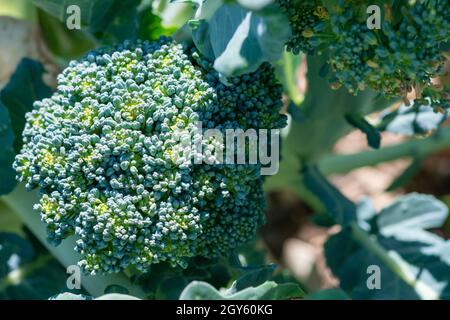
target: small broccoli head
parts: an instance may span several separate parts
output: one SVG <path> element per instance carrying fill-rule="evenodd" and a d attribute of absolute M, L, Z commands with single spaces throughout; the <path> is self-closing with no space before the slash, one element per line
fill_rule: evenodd
<path fill-rule="evenodd" d="M 264 64 L 254 73 L 230 79 L 231 86 L 222 84 L 209 62 L 201 58 L 195 50 L 184 48 L 169 38 L 164 37 L 155 42 L 127 42 L 117 47 L 90 52 L 83 60 L 73 62 L 59 75 L 57 90 L 50 98 L 35 102 L 33 111 L 27 114 L 23 137 L 24 145 L 14 164 L 19 180 L 24 181 L 28 189 L 39 187 L 43 196 L 36 207 L 47 227 L 49 240 L 56 245 L 69 235 L 77 235 L 76 250 L 83 256 L 79 264 L 88 273 L 118 272 L 130 266 L 146 272 L 151 264 L 164 261 L 184 267 L 191 256 L 215 257 L 226 253 L 251 239 L 264 220 L 265 205 L 259 164 L 198 164 L 190 158 L 178 157 L 180 135 L 190 135 L 195 138 L 198 121 L 206 128 L 262 128 L 269 129 L 283 127 L 286 118 L 278 113 L 281 106 L 281 86 L 277 83 L 271 66 Z M 191 157 L 214 157 L 214 141 L 204 139 L 200 144 L 209 151 Z"/>
<path fill-rule="evenodd" d="M 366 11 L 374 1 L 364 0 L 354 1 L 340 0 L 333 4 L 329 1 L 317 0 L 277 0 L 278 5 L 287 15 L 293 33 L 287 44 L 287 49 L 294 53 L 304 52 L 309 54 L 316 52 L 327 56 L 327 62 L 333 71 L 330 81 L 334 87 L 345 86 L 353 95 L 367 88 L 382 93 L 386 98 L 402 97 L 407 101 L 408 94 L 414 89 L 419 98 L 417 102 L 431 105 L 435 107 L 449 107 L 448 98 L 442 90 L 434 88 L 431 79 L 442 74 L 442 66 L 445 60 L 445 45 L 450 39 L 450 8 L 448 1 L 432 0 L 398 1 L 392 4 L 386 3 L 382 8 L 383 15 L 379 17 L 380 28 L 369 28 L 368 24 L 374 16 Z"/>

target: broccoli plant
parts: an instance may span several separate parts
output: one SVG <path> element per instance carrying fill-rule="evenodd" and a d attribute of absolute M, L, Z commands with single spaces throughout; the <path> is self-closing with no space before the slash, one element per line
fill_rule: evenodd
<path fill-rule="evenodd" d="M 42 53 L 22 59 L 0 93 L 0 195 L 0 299 L 56 299 L 67 300 L 106 299 L 446 299 L 450 298 L 450 261 L 446 198 L 402 191 L 429 155 L 450 148 L 450 131 L 446 123 L 449 104 L 449 80 L 450 5 L 444 0 L 395 1 L 295 0 L 100 1 L 19 0 L 13 5 L 0 0 L 0 13 L 30 25 Z M 308 216 L 308 223 L 335 231 L 323 245 L 324 259 L 337 284 L 327 290 L 311 287 L 271 254 L 259 231 L 266 223 L 269 206 L 266 196 L 275 192 L 292 192 L 313 214 Z M 351 199 L 331 179 L 332 174 L 347 174 L 356 169 L 404 158 L 412 158 L 411 165 L 398 174 L 389 189 L 396 190 L 398 199 L 383 208 L 375 208 L 366 198 Z M 252 147 L 278 147 L 277 141 L 253 141 L 246 135 L 242 140 L 243 148 L 219 139 L 218 135 L 230 131 L 281 132 L 279 167 L 275 175 L 264 176 L 262 168 L 267 164 L 261 155 L 252 160 Z M 342 155 L 334 152 L 335 143 L 352 131 L 361 130 L 367 141 L 367 150 Z M 368 267 L 381 272 L 374 291 L 368 284 Z M 403 137 L 400 143 L 384 146 L 383 138 L 388 132 Z M 224 161 L 223 150 L 233 151 L 233 162 Z M 216 134 L 204 137 L 207 130 Z"/>

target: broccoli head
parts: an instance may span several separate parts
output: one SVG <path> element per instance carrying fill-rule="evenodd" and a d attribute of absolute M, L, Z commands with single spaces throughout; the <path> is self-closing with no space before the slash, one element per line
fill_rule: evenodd
<path fill-rule="evenodd" d="M 116 272 L 131 266 L 145 272 L 151 264 L 165 261 L 174 266 L 186 267 L 189 258 L 196 256 L 215 257 L 226 253 L 251 239 L 264 220 L 265 202 L 259 164 L 196 164 L 189 158 L 175 156 L 182 151 L 178 142 L 190 134 L 195 137 L 196 123 L 201 122 L 204 128 L 258 128 L 273 129 L 285 126 L 285 116 L 280 114 L 282 88 L 277 82 L 272 68 L 266 63 L 253 73 L 229 79 L 229 84 L 223 84 L 209 62 L 201 57 L 194 49 L 184 47 L 169 38 L 163 37 L 154 42 L 126 42 L 119 46 L 92 51 L 80 61 L 74 61 L 58 76 L 57 89 L 51 98 L 35 102 L 32 112 L 27 114 L 23 138 L 24 144 L 14 163 L 19 179 L 25 182 L 27 189 L 39 188 L 42 196 L 36 207 L 47 227 L 49 241 L 56 245 L 72 234 L 78 238 L 75 250 L 81 254 L 80 266 L 90 274 Z M 214 157 L 218 141 L 206 139 L 200 142 L 205 151 L 191 157 Z"/>

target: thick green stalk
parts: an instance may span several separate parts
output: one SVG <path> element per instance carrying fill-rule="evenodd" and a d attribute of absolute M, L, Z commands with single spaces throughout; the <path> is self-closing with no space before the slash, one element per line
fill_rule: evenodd
<path fill-rule="evenodd" d="M 71 265 L 76 265 L 80 257 L 74 250 L 75 244 L 75 237 L 71 237 L 63 241 L 59 246 L 55 247 L 49 244 L 46 239 L 46 231 L 44 223 L 40 219 L 39 214 L 33 210 L 33 204 L 38 202 L 39 196 L 38 191 L 27 192 L 21 183 L 9 194 L 1 198 L 20 218 L 23 222 L 40 241 L 63 266 L 67 267 Z M 110 285 L 120 285 L 128 290 L 129 294 L 143 299 L 145 295 L 141 288 L 132 284 L 126 276 L 122 274 L 111 274 L 109 275 L 103 275 L 87 276 L 83 275 L 81 281 L 83 287 L 92 295 L 96 297 L 104 294 L 105 288 Z"/>
<path fill-rule="evenodd" d="M 426 138 L 413 140 L 394 145 L 384 147 L 380 149 L 365 151 L 353 154 L 343 155 L 333 155 L 322 158 L 319 162 L 319 167 L 322 173 L 326 175 L 336 173 L 345 173 L 357 168 L 375 165 L 384 162 L 390 161 L 401 158 L 410 156 L 414 157 L 421 156 L 425 156 L 430 154 L 450 147 L 450 127 L 443 127 L 435 134 Z"/>

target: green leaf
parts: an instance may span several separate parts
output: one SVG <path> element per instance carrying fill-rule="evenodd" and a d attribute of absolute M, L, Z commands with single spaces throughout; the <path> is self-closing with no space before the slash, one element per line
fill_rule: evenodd
<path fill-rule="evenodd" d="M 66 22 L 67 16 L 67 7 L 74 5 L 80 7 L 80 18 L 82 26 L 92 26 L 96 24 L 101 24 L 102 20 L 106 18 L 108 10 L 112 7 L 114 0 L 31 0 L 38 7 L 55 17 L 62 22 Z"/>
<path fill-rule="evenodd" d="M 138 33 L 137 38 L 145 40 L 154 40 L 158 39 L 161 35 L 169 36 L 175 32 L 177 28 L 169 28 L 162 26 L 162 19 L 158 16 L 152 12 L 151 4 L 147 6 L 142 6 L 138 8 L 138 20 L 139 18 L 138 27 Z"/>
<path fill-rule="evenodd" d="M 95 299 L 93 297 L 79 294 L 74 294 L 69 292 L 65 292 L 59 294 L 55 296 L 50 297 L 49 300 L 91 300 Z M 109 293 L 111 294 L 106 294 L 99 297 L 94 300 L 142 300 L 138 298 L 130 295 L 129 295 L 117 293 Z"/>
<path fill-rule="evenodd" d="M 91 30 L 101 34 L 100 38 L 102 42 L 114 44 L 126 40 L 134 40 L 138 38 L 139 28 L 139 15 L 138 8 L 140 1 L 138 0 L 129 0 L 125 1 L 121 0 L 115 0 L 108 11 L 105 18 L 92 25 Z"/>
<path fill-rule="evenodd" d="M 12 167 L 14 160 L 15 154 L 13 146 L 14 140 L 14 134 L 11 122 L 9 113 L 7 109 L 0 100 L 0 172 L 2 176 L 2 182 L 0 185 L 0 195 L 9 193 L 13 189 L 16 184 L 15 176 L 15 172 Z"/>
<path fill-rule="evenodd" d="M 12 147 L 14 140 L 14 133 L 12 127 L 9 113 L 7 108 L 3 104 L 0 99 L 0 145 L 4 146 L 7 145 Z"/>
<path fill-rule="evenodd" d="M 364 197 L 357 203 L 356 207 L 357 215 L 357 220 L 358 224 L 362 229 L 366 230 L 370 230 L 371 226 L 371 223 L 376 214 L 376 210 L 370 198 Z"/>
<path fill-rule="evenodd" d="M 345 117 L 349 124 L 360 130 L 366 134 L 368 145 L 373 148 L 378 149 L 381 143 L 381 136 L 379 131 L 373 126 L 363 117 L 357 114 L 353 113 L 348 113 Z"/>
<path fill-rule="evenodd" d="M 148 298 L 155 299 L 178 299 L 180 294 L 189 282 L 195 280 L 200 280 L 207 281 L 216 285 L 227 285 L 230 281 L 231 277 L 229 267 L 223 264 L 221 260 L 196 257 L 191 260 L 187 268 L 173 267 L 166 263 L 160 263 L 152 266 L 148 273 L 142 274 L 137 272 L 134 282 L 143 288 Z"/>
<path fill-rule="evenodd" d="M 190 281 L 195 280 L 199 280 L 206 281 L 216 287 L 223 287 L 228 285 L 231 279 L 235 279 L 235 272 L 229 267 L 225 265 L 221 264 L 217 264 L 217 265 L 209 267 L 207 271 L 209 275 L 205 276 L 198 276 L 194 278 L 186 278 Z"/>
<path fill-rule="evenodd" d="M 205 20 L 192 20 L 188 22 L 192 30 L 192 38 L 195 45 L 205 58 L 211 61 L 214 61 L 215 57 L 213 49 L 211 45 L 209 30 L 209 23 Z"/>
<path fill-rule="evenodd" d="M 104 291 L 105 294 L 117 293 L 122 294 L 127 294 L 130 292 L 124 287 L 119 285 L 113 284 L 108 286 L 107 286 Z"/>
<path fill-rule="evenodd" d="M 399 199 L 390 206 L 384 209 L 377 215 L 373 217 L 375 223 L 370 230 L 366 231 L 353 224 L 330 238 L 325 245 L 325 253 L 328 265 L 339 279 L 341 287 L 349 293 L 352 298 L 357 299 L 450 299 L 450 293 L 450 242 L 425 229 L 440 227 L 444 222 L 447 216 L 447 209 L 445 205 L 431 196 L 415 194 L 410 194 Z M 380 289 L 369 289 L 367 284 L 372 273 L 368 271 L 368 266 L 377 266 L 380 271 Z"/>
<path fill-rule="evenodd" d="M 273 62 L 279 60 L 284 50 L 284 45 L 290 34 L 290 29 L 288 21 L 282 13 L 278 10 L 271 10 L 270 13 L 260 13 L 249 11 L 238 5 L 234 4 L 227 4 L 220 7 L 208 22 L 208 31 L 209 37 L 203 37 L 203 43 L 199 45 L 199 49 L 209 48 L 209 44 L 205 43 L 209 41 L 215 57 L 214 68 L 225 77 L 236 76 L 254 71 L 265 61 Z M 204 35 L 206 30 L 201 30 Z"/>
<path fill-rule="evenodd" d="M 195 7 L 196 8 L 200 7 L 204 2 L 208 1 L 210 0 L 171 0 L 168 2 L 173 3 L 184 3 L 189 4 Z"/>
<path fill-rule="evenodd" d="M 42 35 L 48 48 L 49 48 L 52 53 L 59 57 L 67 59 L 75 59 L 80 57 L 86 53 L 89 50 L 93 49 L 96 45 L 95 40 L 90 34 L 82 30 L 69 30 L 64 23 L 53 16 L 42 10 L 38 10 L 39 23 L 42 30 Z"/>
<path fill-rule="evenodd" d="M 356 220 L 356 206 L 339 192 L 319 171 L 315 166 L 305 166 L 302 171 L 304 185 L 314 194 L 325 207 L 326 213 L 334 223 L 340 224 L 344 226 Z"/>
<path fill-rule="evenodd" d="M 276 265 L 272 264 L 273 265 L 262 266 L 250 271 L 246 273 L 238 279 L 233 283 L 232 288 L 230 288 L 231 292 L 236 292 L 244 289 L 250 287 L 259 285 L 271 279 L 275 270 Z"/>
<path fill-rule="evenodd" d="M 214 287 L 209 284 L 205 282 L 197 281 L 193 281 L 184 289 L 179 298 L 179 300 L 225 300 L 226 298 L 220 293 Z"/>
<path fill-rule="evenodd" d="M 448 110 L 443 113 L 435 112 L 433 108 L 429 106 L 410 106 L 402 105 L 396 110 L 384 115 L 379 126 L 379 130 L 410 136 L 417 134 L 423 134 L 437 129 L 448 116 Z"/>
<path fill-rule="evenodd" d="M 186 22 L 193 18 L 197 9 L 197 13 L 203 6 L 198 6 L 197 4 L 183 1 L 170 1 L 162 0 L 157 2 L 156 6 L 152 6 L 152 12 L 162 18 L 162 22 L 161 23 L 164 28 L 182 29 Z M 216 0 L 212 2 L 218 2 Z"/>
<path fill-rule="evenodd" d="M 6 233 L 2 232 L 0 235 L 0 279 L 5 277 L 11 272 L 18 269 L 22 266 L 31 261 L 34 257 L 34 251 L 30 243 L 21 237 L 15 234 L 11 233 Z"/>
<path fill-rule="evenodd" d="M 40 253 L 32 245 L 28 240 L 14 234 L 6 233 L 0 233 L 0 299 L 14 300 L 15 299 L 46 299 L 53 294 L 62 290 L 66 287 L 66 283 L 67 275 L 59 263 L 50 255 L 46 252 Z"/>
<path fill-rule="evenodd" d="M 86 296 L 86 295 L 70 293 L 71 292 L 64 292 L 51 297 L 47 300 L 92 300 L 92 297 Z"/>
<path fill-rule="evenodd" d="M 158 300 L 177 300 L 181 293 L 188 283 L 188 281 L 185 277 L 179 276 L 167 278 L 160 283 L 156 291 L 155 298 Z"/>
<path fill-rule="evenodd" d="M 179 300 L 260 300 L 264 299 L 266 300 L 298 298 L 303 297 L 304 293 L 297 284 L 289 283 L 278 284 L 272 281 L 268 281 L 256 287 L 250 287 L 235 293 L 222 293 L 206 282 L 193 281 L 184 289 L 180 296 Z"/>
<path fill-rule="evenodd" d="M 448 209 L 446 205 L 432 196 L 414 193 L 412 193 L 400 198 L 392 204 L 382 210 L 377 217 L 377 225 L 380 231 L 384 236 L 388 237 L 397 235 L 400 231 L 418 229 L 428 229 L 441 227 L 445 221 L 448 215 Z"/>
<path fill-rule="evenodd" d="M 2 182 L 0 185 L 0 194 L 7 194 L 16 186 L 15 173 L 12 166 L 16 152 L 20 150 L 22 143 L 21 135 L 25 124 L 25 113 L 31 110 L 35 100 L 41 99 L 47 97 L 51 94 L 50 88 L 43 83 L 42 78 L 44 70 L 40 63 L 24 57 L 17 67 L 9 82 L 0 93 L 0 172 L 2 176 Z"/>
<path fill-rule="evenodd" d="M 277 286 L 268 291 L 263 297 L 262 299 L 271 300 L 278 300 L 295 299 L 299 299 L 304 297 L 305 293 L 300 287 L 298 284 L 294 283 L 280 283 L 282 284 L 277 284 Z"/>
<path fill-rule="evenodd" d="M 56 18 L 65 24 L 68 17 L 67 11 L 67 7 L 71 5 L 77 5 L 80 9 L 80 19 L 82 29 L 97 34 L 105 42 L 115 42 L 127 39 L 131 40 L 137 37 L 139 25 L 138 8 L 140 0 L 129 0 L 127 1 L 117 0 L 33 0 L 34 4 Z"/>
<path fill-rule="evenodd" d="M 25 115 L 27 112 L 32 110 L 33 104 L 36 100 L 40 100 L 50 96 L 52 92 L 50 88 L 44 83 L 42 77 L 45 71 L 41 63 L 28 58 L 23 58 L 19 64 L 15 72 L 12 76 L 10 81 L 3 89 L 0 93 L 0 99 L 2 104 L 8 109 L 15 138 L 14 139 L 14 151 L 19 153 L 22 143 L 21 135 L 25 124 Z"/>
<path fill-rule="evenodd" d="M 274 0 L 237 0 L 237 2 L 243 7 L 252 10 L 260 10 L 273 3 L 274 3 Z"/>
<path fill-rule="evenodd" d="M 113 293 L 109 294 L 106 294 L 95 299 L 96 300 L 142 300 L 138 298 L 130 295 L 129 295 L 117 293 Z"/>
<path fill-rule="evenodd" d="M 262 248 L 257 244 L 259 239 L 256 239 L 239 248 L 234 256 L 234 257 L 238 258 L 240 267 L 257 266 L 267 265 L 267 248 Z"/>

